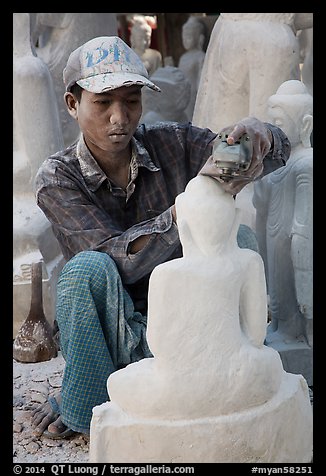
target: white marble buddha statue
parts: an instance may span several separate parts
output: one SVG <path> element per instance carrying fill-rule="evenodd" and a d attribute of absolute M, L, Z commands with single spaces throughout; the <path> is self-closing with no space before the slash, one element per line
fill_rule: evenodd
<path fill-rule="evenodd" d="M 134 17 L 134 22 L 131 28 L 130 35 L 130 41 L 131 47 L 140 57 L 150 76 L 156 71 L 156 69 L 162 66 L 162 56 L 160 52 L 156 49 L 150 48 L 152 32 L 152 28 L 147 22 L 145 18 L 141 16 Z"/>

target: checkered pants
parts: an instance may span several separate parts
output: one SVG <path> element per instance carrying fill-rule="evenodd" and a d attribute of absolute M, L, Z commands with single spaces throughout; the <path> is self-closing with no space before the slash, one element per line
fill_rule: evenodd
<path fill-rule="evenodd" d="M 152 355 L 146 341 L 146 317 L 135 311 L 132 300 L 124 288 L 114 261 L 105 253 L 94 251 L 84 251 L 74 256 L 64 267 L 59 278 L 57 288 L 57 304 L 56 317 L 60 332 L 60 347 L 66 364 L 63 377 L 61 411 L 62 420 L 69 428 L 82 433 L 89 433 L 93 407 L 109 400 L 107 389 L 107 379 L 112 372 L 130 363 Z"/>

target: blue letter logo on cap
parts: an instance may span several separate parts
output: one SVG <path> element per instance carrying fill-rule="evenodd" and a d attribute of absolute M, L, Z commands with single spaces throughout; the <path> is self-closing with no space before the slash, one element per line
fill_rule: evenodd
<path fill-rule="evenodd" d="M 97 60 L 94 63 L 93 56 L 93 52 L 87 52 L 86 56 L 87 60 L 87 65 L 85 66 L 89 67 L 94 66 L 104 60 L 108 55 L 108 50 L 107 50 L 100 47 L 95 49 L 100 52 L 100 54 Z"/>

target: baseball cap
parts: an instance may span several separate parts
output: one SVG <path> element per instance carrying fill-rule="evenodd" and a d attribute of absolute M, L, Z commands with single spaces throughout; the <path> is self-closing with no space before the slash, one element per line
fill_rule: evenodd
<path fill-rule="evenodd" d="M 155 91 L 161 91 L 159 87 L 149 80 L 149 75 L 140 57 L 120 38 L 116 36 L 100 36 L 92 39 L 79 47 L 70 54 L 65 68 L 63 72 L 63 80 L 66 87 L 66 91 L 70 91 L 71 87 L 76 83 L 84 89 L 94 93 L 100 93 L 104 91 L 111 90 L 124 86 L 135 85 L 139 85 L 146 86 Z"/>

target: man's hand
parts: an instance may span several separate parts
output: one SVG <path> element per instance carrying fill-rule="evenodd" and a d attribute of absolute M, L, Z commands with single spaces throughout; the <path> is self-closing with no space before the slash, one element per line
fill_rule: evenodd
<path fill-rule="evenodd" d="M 220 132 L 228 134 L 227 143 L 232 146 L 243 134 L 247 134 L 251 139 L 253 147 L 253 154 L 250 167 L 245 171 L 227 181 L 222 178 L 223 171 L 216 166 L 211 156 L 198 174 L 211 176 L 220 183 L 225 191 L 234 195 L 240 192 L 244 186 L 258 178 L 263 173 L 263 159 L 270 150 L 272 145 L 272 134 L 263 122 L 253 117 L 248 117 L 243 119 L 234 125 L 223 128 Z"/>

